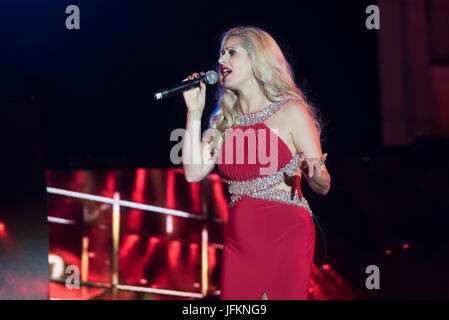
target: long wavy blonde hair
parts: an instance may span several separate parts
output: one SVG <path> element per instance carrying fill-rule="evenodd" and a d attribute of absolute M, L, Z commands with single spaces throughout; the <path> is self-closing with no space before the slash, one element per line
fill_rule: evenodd
<path fill-rule="evenodd" d="M 245 27 L 239 26 L 230 29 L 223 33 L 221 40 L 220 53 L 226 40 L 230 37 L 238 37 L 241 41 L 241 45 L 246 51 L 251 61 L 253 73 L 264 95 L 272 102 L 280 101 L 287 96 L 291 96 L 297 99 L 302 103 L 309 113 L 317 128 L 321 137 L 321 120 L 319 114 L 319 110 L 307 103 L 303 92 L 299 89 L 295 83 L 292 68 L 285 58 L 280 48 L 274 39 L 265 31 L 259 28 L 252 26 Z M 223 140 L 225 130 L 233 125 L 240 125 L 238 113 L 239 109 L 239 99 L 235 92 L 225 88 L 220 84 L 218 84 L 217 99 L 218 111 L 209 118 L 209 127 L 218 130 Z M 219 72 L 220 65 L 217 62 L 217 72 Z"/>

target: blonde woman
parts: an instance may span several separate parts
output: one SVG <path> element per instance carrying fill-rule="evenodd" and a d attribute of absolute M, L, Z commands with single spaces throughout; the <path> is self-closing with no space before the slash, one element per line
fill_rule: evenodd
<path fill-rule="evenodd" d="M 199 88 L 192 89 L 183 93 L 187 109 L 186 138 L 183 143 L 183 165 L 187 182 L 198 182 L 210 173 L 217 162 L 220 173 L 226 178 L 231 196 L 221 269 L 221 299 L 307 299 L 315 248 L 315 231 L 312 212 L 300 189 L 301 175 L 306 178 L 311 188 L 318 194 L 326 195 L 330 188 L 331 177 L 324 164 L 327 154 L 322 154 L 320 139 L 321 128 L 316 109 L 306 103 L 301 92 L 294 83 L 292 70 L 275 40 L 266 32 L 256 27 L 236 27 L 225 32 L 222 38 L 218 63 L 219 83 L 218 112 L 210 118 L 210 129 L 200 142 L 200 123 L 205 104 L 206 85 L 202 82 Z M 196 72 L 183 81 L 200 76 Z"/>

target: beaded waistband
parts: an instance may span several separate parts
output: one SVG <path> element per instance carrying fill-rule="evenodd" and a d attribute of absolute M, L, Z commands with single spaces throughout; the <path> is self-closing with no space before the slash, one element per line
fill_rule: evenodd
<path fill-rule="evenodd" d="M 297 194 L 292 195 L 289 191 L 273 188 L 285 180 L 285 174 L 289 177 L 293 176 L 299 168 L 299 155 L 297 152 L 289 163 L 274 174 L 267 176 L 245 181 L 241 181 L 227 180 L 228 189 L 231 194 L 231 199 L 228 207 L 230 208 L 245 195 L 252 198 L 256 199 L 273 200 L 297 205 L 308 210 L 312 216 L 312 213 L 306 199 L 304 197 Z"/>

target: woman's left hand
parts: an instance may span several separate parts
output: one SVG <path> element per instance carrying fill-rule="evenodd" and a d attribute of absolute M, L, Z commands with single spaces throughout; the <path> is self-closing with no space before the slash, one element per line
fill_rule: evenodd
<path fill-rule="evenodd" d="M 321 156 L 321 158 L 306 158 L 305 159 L 303 151 L 299 154 L 300 158 L 300 168 L 305 174 L 309 176 L 309 178 L 312 178 L 316 169 L 316 171 L 319 177 L 322 173 L 321 169 L 321 165 L 324 164 L 328 154 L 326 153 Z"/>

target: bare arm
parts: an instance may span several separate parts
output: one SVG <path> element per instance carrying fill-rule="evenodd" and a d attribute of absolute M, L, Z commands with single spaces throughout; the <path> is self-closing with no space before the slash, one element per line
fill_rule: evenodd
<path fill-rule="evenodd" d="M 211 172 L 215 164 L 216 153 L 212 158 L 210 153 L 212 150 L 212 143 L 209 142 L 211 137 L 217 130 L 207 130 L 202 142 L 201 139 L 201 119 L 205 104 L 206 86 L 202 81 L 200 86 L 184 92 L 183 93 L 188 112 L 187 113 L 186 131 L 183 142 L 182 159 L 185 176 L 188 182 L 196 182 L 200 181 Z M 183 81 L 199 77 L 199 73 L 194 73 Z M 204 71 L 200 73 L 204 76 Z"/>
<path fill-rule="evenodd" d="M 215 160 L 218 154 L 217 150 L 211 155 L 214 139 L 218 139 L 218 138 L 214 130 L 207 130 L 202 141 L 200 143 L 201 131 L 201 113 L 193 111 L 187 113 L 186 133 L 184 138 L 182 155 L 182 159 L 186 180 L 189 182 L 197 182 L 202 180 L 212 171 L 215 165 Z"/>
<path fill-rule="evenodd" d="M 288 123 L 295 146 L 298 152 L 302 152 L 304 160 L 301 166 L 305 174 L 304 174 L 311 188 L 317 193 L 325 196 L 329 191 L 331 183 L 331 177 L 324 163 L 327 154 L 323 155 L 322 152 L 318 130 L 309 114 L 303 105 L 298 100 L 290 100 L 285 107 L 286 107 L 286 114 L 285 121 Z M 322 165 L 319 161 L 322 160 Z"/>

